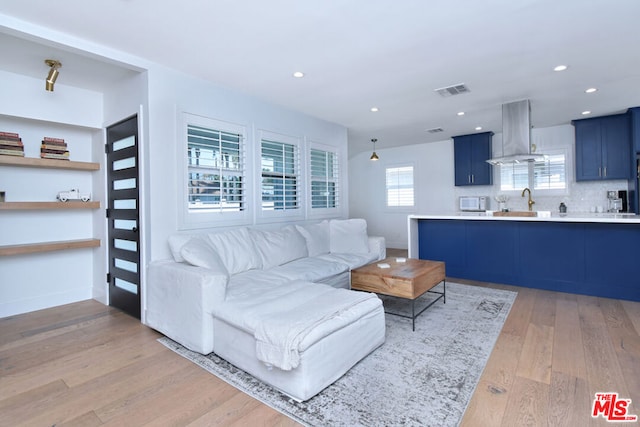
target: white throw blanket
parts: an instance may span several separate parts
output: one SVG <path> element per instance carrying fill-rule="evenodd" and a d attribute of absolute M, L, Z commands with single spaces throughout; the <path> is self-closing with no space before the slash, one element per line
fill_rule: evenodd
<path fill-rule="evenodd" d="M 377 307 L 382 303 L 374 293 L 358 292 L 332 288 L 330 292 L 323 293 L 308 301 L 289 310 L 285 309 L 262 317 L 258 323 L 255 332 L 257 358 L 264 363 L 277 367 L 283 370 L 290 370 L 296 368 L 300 361 L 300 344 L 311 332 L 325 336 L 359 318 Z M 325 323 L 332 326 L 323 328 Z"/>

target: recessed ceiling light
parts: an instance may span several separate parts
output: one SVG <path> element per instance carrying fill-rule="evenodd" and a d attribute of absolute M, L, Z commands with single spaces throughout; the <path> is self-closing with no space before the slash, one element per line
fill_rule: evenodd
<path fill-rule="evenodd" d="M 300 78 L 304 77 L 304 73 L 299 71 L 297 71 L 293 73 L 293 77 Z"/>
<path fill-rule="evenodd" d="M 554 71 L 565 71 L 568 67 L 565 65 L 559 65 L 554 68 Z"/>
<path fill-rule="evenodd" d="M 580 114 L 584 115 L 588 115 L 591 114 L 591 111 L 587 110 L 585 111 L 584 111 Z"/>
<path fill-rule="evenodd" d="M 597 91 L 597 88 L 589 88 L 584 91 L 587 93 L 593 93 Z"/>
<path fill-rule="evenodd" d="M 376 107 L 373 107 L 369 110 L 372 112 L 377 112 L 380 110 Z"/>
<path fill-rule="evenodd" d="M 480 126 L 478 126 L 474 129 L 478 131 L 483 129 L 482 128 L 481 126 Z"/>
<path fill-rule="evenodd" d="M 464 116 L 465 114 L 465 112 L 463 111 L 461 111 L 456 114 L 459 116 Z"/>

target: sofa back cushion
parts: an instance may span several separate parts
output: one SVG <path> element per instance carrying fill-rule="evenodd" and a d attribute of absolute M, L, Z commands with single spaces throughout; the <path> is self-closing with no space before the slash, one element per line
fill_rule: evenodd
<path fill-rule="evenodd" d="M 229 274 L 222 260 L 216 250 L 212 246 L 207 239 L 196 237 L 194 237 L 183 245 L 180 252 L 183 259 L 187 262 L 192 265 L 209 269 L 216 274 L 223 275 L 228 277 Z"/>
<path fill-rule="evenodd" d="M 208 238 L 213 248 L 218 254 L 222 262 L 230 275 L 253 269 L 258 269 L 262 267 L 262 263 L 259 255 L 257 251 L 254 247 L 255 243 L 249 230 L 245 227 L 235 229 L 219 233 L 209 233 Z"/>
<path fill-rule="evenodd" d="M 329 222 L 325 220 L 319 223 L 304 225 L 296 225 L 296 229 L 300 232 L 305 239 L 308 251 L 308 256 L 313 257 L 320 255 L 330 253 L 330 243 Z"/>
<path fill-rule="evenodd" d="M 257 251 L 260 256 L 263 269 L 267 269 L 284 264 L 291 261 L 308 256 L 307 244 L 301 233 L 292 225 L 287 225 L 276 231 L 251 230 Z"/>
<path fill-rule="evenodd" d="M 367 229 L 367 222 L 363 219 L 350 219 L 346 220 L 331 220 L 329 224 L 330 232 L 330 253 L 358 253 L 362 254 L 369 253 Z"/>
<path fill-rule="evenodd" d="M 187 234 L 174 234 L 169 236 L 168 241 L 171 253 L 173 257 L 175 262 L 184 262 L 185 260 L 181 254 L 181 250 L 184 245 L 195 236 Z"/>

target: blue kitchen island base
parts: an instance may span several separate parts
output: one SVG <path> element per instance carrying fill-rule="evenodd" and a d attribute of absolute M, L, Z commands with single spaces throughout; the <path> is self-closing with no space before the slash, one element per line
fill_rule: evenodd
<path fill-rule="evenodd" d="M 451 219 L 417 219 L 417 239 L 419 258 L 446 262 L 448 277 L 483 281 L 556 291 L 636 301 L 640 301 L 640 283 L 638 246 L 640 242 L 640 222 L 607 222 L 466 220 L 461 218 Z"/>

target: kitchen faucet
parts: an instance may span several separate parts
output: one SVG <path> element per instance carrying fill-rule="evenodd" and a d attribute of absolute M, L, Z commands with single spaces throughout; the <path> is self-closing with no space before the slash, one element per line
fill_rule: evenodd
<path fill-rule="evenodd" d="M 524 188 L 521 195 L 523 197 L 525 197 L 525 192 L 528 192 L 528 210 L 531 211 L 532 211 L 533 204 L 535 204 L 535 201 L 532 200 L 531 194 L 531 190 L 528 188 Z"/>

